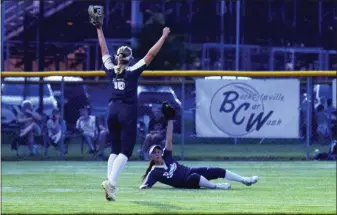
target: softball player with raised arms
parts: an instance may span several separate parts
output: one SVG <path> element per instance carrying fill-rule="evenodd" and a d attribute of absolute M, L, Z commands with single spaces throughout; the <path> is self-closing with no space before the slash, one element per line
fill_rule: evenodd
<path fill-rule="evenodd" d="M 91 23 L 96 27 L 101 50 L 102 58 L 107 76 L 112 79 L 113 87 L 108 108 L 108 128 L 112 143 L 112 151 L 108 159 L 107 176 L 108 180 L 104 181 L 102 185 L 106 195 L 107 200 L 112 201 L 116 201 L 116 186 L 118 177 L 132 154 L 133 149 L 136 142 L 137 128 L 137 93 L 138 79 L 142 73 L 158 53 L 163 45 L 170 32 L 169 28 L 165 27 L 160 38 L 142 59 L 130 67 L 130 63 L 133 58 L 131 48 L 127 46 L 123 46 L 118 49 L 115 56 L 110 56 L 102 29 L 103 18 L 104 20 L 103 6 L 89 6 L 88 11 Z"/>

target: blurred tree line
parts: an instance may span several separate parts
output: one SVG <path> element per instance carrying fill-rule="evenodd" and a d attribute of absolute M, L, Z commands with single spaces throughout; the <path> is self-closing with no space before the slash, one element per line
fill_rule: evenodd
<path fill-rule="evenodd" d="M 149 67 L 148 70 L 169 70 L 180 69 L 185 62 L 186 48 L 184 42 L 184 35 L 174 35 L 174 29 L 171 28 L 171 32 L 161 50 Z M 149 18 L 145 23 L 142 29 L 140 29 L 138 37 L 137 45 L 138 46 L 134 48 L 135 52 L 135 56 L 144 56 L 148 51 L 158 40 L 161 37 L 163 28 L 166 27 L 166 22 L 164 14 L 157 12 L 153 12 Z"/>

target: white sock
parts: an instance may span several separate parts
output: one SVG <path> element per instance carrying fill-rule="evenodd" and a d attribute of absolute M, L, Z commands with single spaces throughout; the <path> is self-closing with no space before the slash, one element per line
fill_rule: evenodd
<path fill-rule="evenodd" d="M 245 178 L 239 175 L 228 170 L 226 170 L 225 180 L 226 179 L 232 181 L 240 182 L 244 182 L 244 180 Z"/>
<path fill-rule="evenodd" d="M 128 159 L 125 155 L 120 153 L 118 155 L 113 163 L 111 172 L 109 177 L 109 181 L 112 186 L 116 186 L 117 180 L 121 172 L 124 168 L 128 160 Z"/>
<path fill-rule="evenodd" d="M 209 189 L 214 189 L 216 188 L 216 184 L 213 183 L 207 180 L 205 177 L 201 176 L 200 177 L 199 186 L 202 187 L 211 188 Z"/>
<path fill-rule="evenodd" d="M 110 154 L 108 161 L 107 168 L 107 178 L 111 177 L 110 176 L 113 164 L 117 156 L 116 154 Z"/>

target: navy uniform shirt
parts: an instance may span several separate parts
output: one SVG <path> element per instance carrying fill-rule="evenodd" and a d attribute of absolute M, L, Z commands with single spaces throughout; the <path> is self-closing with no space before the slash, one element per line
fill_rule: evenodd
<path fill-rule="evenodd" d="M 190 168 L 180 164 L 172 158 L 172 151 L 169 151 L 164 149 L 163 158 L 165 163 L 166 164 L 161 166 L 155 165 L 153 166 L 151 170 L 146 177 L 142 186 L 146 185 L 148 187 L 152 187 L 156 182 L 160 182 L 164 184 L 172 186 L 178 188 L 183 188 L 190 171 Z"/>
<path fill-rule="evenodd" d="M 141 74 L 145 69 L 146 65 L 144 59 L 139 60 L 135 65 L 131 66 L 126 66 L 124 70 L 121 74 L 117 74 L 116 69 L 116 65 L 113 64 L 112 60 L 110 55 L 104 55 L 102 58 L 105 68 L 105 70 L 109 78 L 113 82 L 111 98 L 113 100 L 121 100 L 126 101 L 132 103 L 137 103 L 137 95 L 138 79 Z"/>

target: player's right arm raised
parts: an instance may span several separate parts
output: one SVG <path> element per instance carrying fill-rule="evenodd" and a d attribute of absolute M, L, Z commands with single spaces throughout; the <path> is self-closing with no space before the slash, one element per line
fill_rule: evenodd
<path fill-rule="evenodd" d="M 114 65 L 111 59 L 108 48 L 106 42 L 102 27 L 99 23 L 97 26 L 96 24 L 97 33 L 99 42 L 101 49 L 102 58 L 104 66 L 109 70 L 113 69 Z"/>
<path fill-rule="evenodd" d="M 94 5 L 96 6 L 90 5 L 88 9 L 88 10 L 90 21 L 96 28 L 100 47 L 103 61 L 105 67 L 109 70 L 113 69 L 114 65 L 109 54 L 109 51 L 106 42 L 102 27 L 103 22 L 104 18 L 103 6 Z"/>
<path fill-rule="evenodd" d="M 97 32 L 98 36 L 99 44 L 101 48 L 101 52 L 102 56 L 109 55 L 109 51 L 107 46 L 105 38 L 102 27 L 99 23 L 98 25 L 96 25 Z"/>
<path fill-rule="evenodd" d="M 173 135 L 173 120 L 175 116 L 175 112 L 174 108 L 170 106 L 167 102 L 164 102 L 162 105 L 162 112 L 165 117 L 168 121 L 166 131 L 166 137 L 165 150 L 170 151 L 172 151 Z"/>
<path fill-rule="evenodd" d="M 173 139 L 173 120 L 168 120 L 168 122 L 166 130 L 166 135 L 165 150 L 172 151 L 173 146 L 172 148 L 173 143 L 172 145 Z"/>

